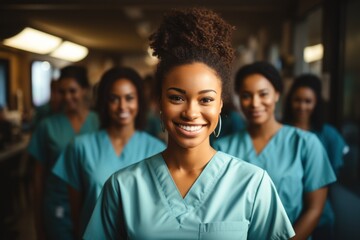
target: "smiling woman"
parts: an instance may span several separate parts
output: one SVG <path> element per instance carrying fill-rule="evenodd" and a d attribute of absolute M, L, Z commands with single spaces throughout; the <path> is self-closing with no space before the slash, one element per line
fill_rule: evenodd
<path fill-rule="evenodd" d="M 276 104 L 282 91 L 282 79 L 275 67 L 266 62 L 257 62 L 243 66 L 237 71 L 235 85 L 235 89 L 239 96 L 241 107 L 248 122 L 248 128 L 221 139 L 215 143 L 215 148 L 241 158 L 248 162 L 258 166 L 267 171 L 275 185 L 288 216 L 294 227 L 296 234 L 295 239 L 308 239 L 317 224 L 325 202 L 328 185 L 336 180 L 327 156 L 320 142 L 315 135 L 303 131 L 290 126 L 284 125 L 277 121 L 274 113 Z"/>
<path fill-rule="evenodd" d="M 221 152 L 215 151 L 210 145 L 209 137 L 218 124 L 223 103 L 222 97 L 225 86 L 229 79 L 229 74 L 234 52 L 231 46 L 232 27 L 212 11 L 204 9 L 189 9 L 182 11 L 171 11 L 165 18 L 159 28 L 150 38 L 154 53 L 160 60 L 156 73 L 159 89 L 161 118 L 168 132 L 168 146 L 164 151 L 113 174 L 106 183 L 100 196 L 84 235 L 84 239 L 242 239 L 287 239 L 295 235 L 274 187 L 266 172 L 241 160 Z"/>

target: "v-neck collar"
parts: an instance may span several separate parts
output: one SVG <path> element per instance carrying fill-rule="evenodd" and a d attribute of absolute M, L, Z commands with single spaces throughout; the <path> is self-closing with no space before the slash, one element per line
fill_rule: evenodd
<path fill-rule="evenodd" d="M 156 155 L 151 163 L 151 167 L 155 176 L 158 181 L 160 187 L 159 191 L 162 192 L 175 218 L 180 222 L 183 215 L 196 209 L 197 209 L 206 198 L 213 188 L 215 182 L 216 182 L 222 171 L 226 158 L 221 157 L 222 152 L 217 152 L 208 163 L 204 169 L 189 190 L 185 197 L 183 198 L 180 193 L 161 154 Z"/>
<path fill-rule="evenodd" d="M 80 128 L 79 127 L 79 131 L 75 131 L 75 129 L 74 129 L 68 116 L 64 113 L 62 115 L 64 118 L 69 127 L 74 135 L 78 135 L 78 134 L 82 133 L 83 129 L 86 125 L 90 118 L 91 112 L 92 111 L 89 111 L 86 116 L 85 119 L 82 124 Z"/>
<path fill-rule="evenodd" d="M 112 143 L 109 135 L 105 128 L 104 130 L 102 130 L 102 131 L 106 138 L 108 143 L 107 144 L 111 150 L 110 150 L 115 157 L 116 155 L 116 158 L 120 159 L 127 155 L 129 150 L 127 149 L 129 148 L 128 146 L 132 144 L 130 143 L 136 140 L 133 140 L 137 137 L 135 137 L 138 133 L 139 132 L 135 130 L 134 132 L 128 141 L 124 146 L 119 156 L 118 154 L 117 154 Z"/>
<path fill-rule="evenodd" d="M 283 124 L 278 130 L 271 138 L 269 141 L 261 151 L 257 154 L 251 137 L 248 131 L 247 130 L 245 134 L 246 140 L 249 144 L 250 149 L 249 150 L 248 155 L 252 155 L 250 156 L 258 160 L 262 158 L 262 157 L 266 155 L 268 148 L 272 148 L 271 147 L 274 143 L 283 130 L 285 126 Z M 285 142 L 284 144 L 286 144 Z"/>

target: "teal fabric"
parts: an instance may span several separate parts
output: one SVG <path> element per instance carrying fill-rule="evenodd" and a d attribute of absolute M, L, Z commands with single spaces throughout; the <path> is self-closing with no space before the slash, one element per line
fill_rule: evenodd
<path fill-rule="evenodd" d="M 235 156 L 260 167 L 267 171 L 275 185 L 289 218 L 292 223 L 296 222 L 303 208 L 303 194 L 306 192 L 312 192 L 337 180 L 329 161 L 327 155 L 321 143 L 314 134 L 290 126 L 284 125 L 272 138 L 262 151 L 257 155 L 253 145 L 252 140 L 247 130 L 244 130 L 224 138 L 218 140 L 213 146 L 219 150 Z"/>
<path fill-rule="evenodd" d="M 340 134 L 335 128 L 328 124 L 324 124 L 324 125 L 320 131 L 311 131 L 315 133 L 320 140 L 324 147 L 326 151 L 333 169 L 336 174 L 339 170 L 344 164 L 343 159 L 344 155 L 348 152 L 349 148 Z M 327 199 L 319 224 L 319 226 L 328 225 L 333 225 L 335 221 L 335 217 L 334 212 L 329 199 Z"/>
<path fill-rule="evenodd" d="M 160 153 L 113 174 L 104 186 L 84 235 L 84 239 L 139 239 L 143 240 L 180 239 L 257 239 L 287 239 L 293 236 L 294 232 L 272 182 L 264 170 L 221 152 L 217 152 L 208 164 L 184 198 L 180 194 Z"/>
<path fill-rule="evenodd" d="M 136 131 L 124 147 L 120 156 L 117 156 L 110 139 L 105 129 L 94 133 L 85 134 L 74 139 L 74 140 L 61 155 L 53 169 L 53 173 L 62 179 L 74 188 L 81 192 L 84 199 L 83 207 L 81 213 L 81 232 L 84 231 L 95 205 L 97 199 L 106 180 L 117 170 L 121 169 L 153 155 L 165 149 L 165 144 L 159 140 L 144 132 Z"/>
<path fill-rule="evenodd" d="M 217 134 L 220 130 L 220 133 L 218 137 L 213 134 L 210 135 L 210 143 L 213 144 L 216 140 L 218 138 L 218 139 L 231 134 L 235 132 L 237 132 L 246 128 L 246 123 L 244 119 L 240 114 L 239 112 L 235 111 L 231 111 L 228 113 L 222 113 L 221 116 L 222 125 L 221 123 L 221 129 L 219 130 L 219 126 L 216 127 L 215 131 Z"/>
<path fill-rule="evenodd" d="M 50 239 L 72 239 L 73 237 L 71 220 L 70 215 L 69 203 L 67 187 L 67 184 L 50 172 L 62 150 L 64 150 L 67 144 L 77 135 L 97 130 L 99 125 L 98 116 L 93 112 L 90 111 L 79 133 L 75 133 L 67 116 L 61 113 L 53 115 L 43 120 L 38 126 L 33 133 L 28 148 L 28 152 L 43 165 L 45 177 L 44 194 L 44 206 L 43 204 L 45 230 Z"/>

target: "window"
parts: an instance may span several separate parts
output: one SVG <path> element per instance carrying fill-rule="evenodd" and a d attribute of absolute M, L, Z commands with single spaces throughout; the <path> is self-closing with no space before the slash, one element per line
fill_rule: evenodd
<path fill-rule="evenodd" d="M 34 61 L 31 66 L 31 73 L 32 95 L 32 101 L 35 107 L 40 106 L 48 102 L 50 98 L 50 85 L 51 81 L 53 78 L 53 72 L 54 72 L 53 68 L 49 62 L 45 61 Z"/>
<path fill-rule="evenodd" d="M 0 59 L 0 106 L 4 107 L 8 105 L 8 95 L 9 71 L 9 64 L 8 60 L 2 59 Z"/>

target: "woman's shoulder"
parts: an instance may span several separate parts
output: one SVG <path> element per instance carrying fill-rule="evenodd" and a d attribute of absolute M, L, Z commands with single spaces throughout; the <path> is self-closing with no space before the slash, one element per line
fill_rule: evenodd
<path fill-rule="evenodd" d="M 294 137 L 300 140 L 309 141 L 317 140 L 317 138 L 315 134 L 309 131 L 306 131 L 302 129 L 293 126 L 287 125 L 283 125 L 282 129 L 282 133 L 285 135 L 292 137 Z"/>
<path fill-rule="evenodd" d="M 150 174 L 150 172 L 149 165 L 150 165 L 155 161 L 159 160 L 160 157 L 161 159 L 161 154 L 159 153 L 142 160 L 117 171 L 113 174 L 115 179 L 120 182 L 129 182 L 130 180 L 143 179 L 144 176 Z"/>
<path fill-rule="evenodd" d="M 261 168 L 253 164 L 249 163 L 245 161 L 240 158 L 234 156 L 221 151 L 217 151 L 216 157 L 221 159 L 221 160 L 226 162 L 232 171 L 240 172 L 250 174 L 258 175 L 262 175 L 264 174 L 264 170 Z"/>
<path fill-rule="evenodd" d="M 103 144 L 104 137 L 106 133 L 105 130 L 99 130 L 97 131 L 89 132 L 78 135 L 74 137 L 73 142 L 76 145 L 80 145 L 78 146 L 93 144 L 91 143 L 99 142 Z"/>
<path fill-rule="evenodd" d="M 137 130 L 136 132 L 139 137 L 145 140 L 147 140 L 151 142 L 159 143 L 164 144 L 161 140 L 146 132 L 142 130 Z"/>

